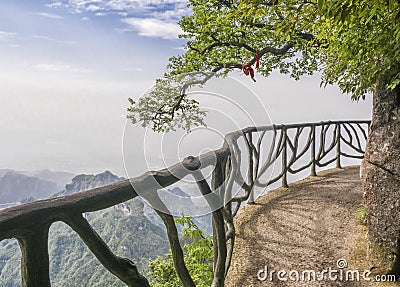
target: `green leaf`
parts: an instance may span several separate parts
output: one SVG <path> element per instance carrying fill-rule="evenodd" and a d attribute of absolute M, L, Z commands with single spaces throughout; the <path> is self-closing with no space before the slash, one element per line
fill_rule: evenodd
<path fill-rule="evenodd" d="M 318 8 L 321 13 L 323 8 L 323 7 L 325 3 L 325 0 L 318 0 Z"/>

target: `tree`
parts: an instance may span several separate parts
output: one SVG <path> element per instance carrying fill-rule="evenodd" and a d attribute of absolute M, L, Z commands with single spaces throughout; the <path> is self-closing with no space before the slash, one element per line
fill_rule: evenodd
<path fill-rule="evenodd" d="M 187 215 L 180 218 L 175 218 L 175 222 L 183 227 L 181 239 L 184 243 L 183 250 L 184 250 L 185 262 L 196 286 L 201 287 L 206 287 L 210 286 L 213 280 L 213 256 L 212 237 L 205 237 L 204 233 Z M 152 286 L 157 287 L 181 287 L 182 285 L 176 273 L 173 262 L 171 250 L 166 256 L 166 258 L 161 256 L 149 262 L 149 274 L 152 279 Z"/>
<path fill-rule="evenodd" d="M 198 103 L 186 95 L 187 88 L 196 83 L 203 83 L 213 76 L 225 76 L 233 69 L 239 69 L 256 81 L 253 74 L 267 76 L 275 69 L 296 79 L 305 74 L 311 74 L 317 71 L 322 71 L 322 85 L 337 84 L 344 93 L 349 93 L 354 100 L 365 98 L 368 93 L 373 93 L 373 115 L 362 172 L 370 240 L 375 254 L 381 258 L 380 266 L 400 275 L 400 166 L 398 162 L 400 152 L 400 2 L 395 0 L 233 0 L 190 0 L 193 15 L 181 18 L 180 25 L 184 32 L 181 37 L 187 39 L 184 54 L 171 58 L 165 78 L 157 82 L 155 93 L 148 95 L 129 107 L 129 116 L 133 122 L 139 121 L 157 131 L 170 131 L 178 125 L 189 130 L 194 126 L 203 124 L 204 113 Z M 193 77 L 181 76 L 191 72 L 198 72 Z"/>

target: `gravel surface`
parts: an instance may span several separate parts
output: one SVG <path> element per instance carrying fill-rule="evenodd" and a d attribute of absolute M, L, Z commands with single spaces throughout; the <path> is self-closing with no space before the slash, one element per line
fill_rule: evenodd
<path fill-rule="evenodd" d="M 258 286 L 392 286 L 394 285 L 372 283 L 362 279 L 358 282 L 345 279 L 347 270 L 359 269 L 360 274 L 372 267 L 368 264 L 366 252 L 365 226 L 356 218 L 356 210 L 363 201 L 358 166 L 329 170 L 320 173 L 318 177 L 310 177 L 302 181 L 294 183 L 287 189 L 281 188 L 273 191 L 259 198 L 255 205 L 249 205 L 241 209 L 236 219 L 236 241 L 232 265 L 228 274 L 226 287 Z M 329 270 L 329 268 L 336 270 L 344 270 L 343 280 L 331 281 L 327 273 L 324 281 L 301 280 L 303 270 L 314 270 L 318 279 L 322 270 Z M 266 264 L 268 268 L 266 281 L 262 281 L 257 278 L 257 274 L 260 269 L 265 269 Z M 285 270 L 287 281 L 278 280 L 277 275 L 278 270 Z M 338 268 L 337 264 L 339 259 L 345 259 L 349 267 L 342 269 Z M 297 277 L 295 270 L 301 279 L 297 282 L 290 279 L 288 273 L 292 270 L 292 279 Z M 272 276 L 274 280 L 270 281 L 270 270 L 277 270 Z M 259 276 L 266 276 L 265 271 Z"/>

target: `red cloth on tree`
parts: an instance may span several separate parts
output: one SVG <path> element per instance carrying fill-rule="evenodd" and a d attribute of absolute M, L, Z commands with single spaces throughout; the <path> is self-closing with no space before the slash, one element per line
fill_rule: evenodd
<path fill-rule="evenodd" d="M 245 65 L 243 63 L 242 68 L 242 69 L 244 73 L 246 76 L 250 75 L 251 79 L 255 82 L 257 81 L 254 78 L 254 70 L 251 66 L 252 64 L 253 63 L 249 62 Z"/>

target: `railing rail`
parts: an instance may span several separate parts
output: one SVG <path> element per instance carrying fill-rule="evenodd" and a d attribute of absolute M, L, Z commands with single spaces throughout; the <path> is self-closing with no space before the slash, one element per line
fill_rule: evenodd
<path fill-rule="evenodd" d="M 162 210 L 156 210 L 165 224 L 177 273 L 184 286 L 195 286 L 185 265 L 176 227 L 171 216 L 156 191 L 173 184 L 190 175 L 196 180 L 199 190 L 206 199 L 212 211 L 214 251 L 214 276 L 212 287 L 224 286 L 224 280 L 231 262 L 235 238 L 235 228 L 233 219 L 243 202 L 254 203 L 256 188 L 264 188 L 281 180 L 282 187 L 288 187 L 289 175 L 296 174 L 310 168 L 310 175 L 317 176 L 317 169 L 335 163 L 339 169 L 343 164 L 342 159 L 347 158 L 363 159 L 370 121 L 360 121 L 354 120 L 267 126 L 246 128 L 226 135 L 224 144 L 220 149 L 195 157 L 187 157 L 181 162 L 163 170 L 146 172 L 141 176 L 106 186 L 67 196 L 38 201 L 10 208 L 0 211 L 0 241 L 9 238 L 17 238 L 22 253 L 21 266 L 22 286 L 27 287 L 50 287 L 49 271 L 48 236 L 50 226 L 55 222 L 60 221 L 66 223 L 79 235 L 103 266 L 129 286 L 149 286 L 147 279 L 139 274 L 134 263 L 128 259 L 116 256 L 86 220 L 81 213 L 101 210 L 126 201 L 139 195 L 158 206 L 163 206 Z M 214 166 L 211 179 L 205 178 L 201 170 L 209 166 Z M 247 173 L 243 175 L 243 165 L 247 166 Z M 277 169 L 279 174 L 273 174 Z"/>

